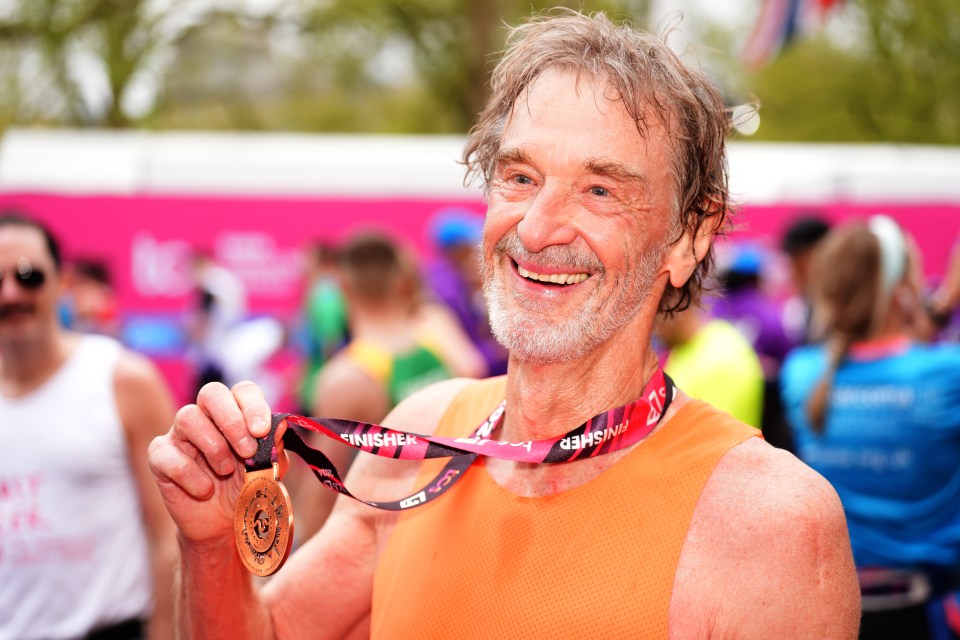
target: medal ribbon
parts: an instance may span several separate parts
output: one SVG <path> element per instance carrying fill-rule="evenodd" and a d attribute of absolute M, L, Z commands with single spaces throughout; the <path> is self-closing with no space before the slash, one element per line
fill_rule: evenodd
<path fill-rule="evenodd" d="M 270 431 L 267 436 L 257 439 L 257 450 L 253 456 L 244 460 L 245 472 L 251 472 L 271 468 L 273 464 L 278 462 L 279 458 L 278 452 L 275 441 L 275 434 L 281 421 L 275 417 L 280 414 L 274 414 Z"/>
<path fill-rule="evenodd" d="M 336 468 L 323 453 L 307 445 L 295 430 L 288 428 L 283 437 L 285 448 L 297 454 L 306 462 L 320 482 L 329 488 L 373 507 L 393 511 L 402 510 L 432 501 L 447 491 L 479 455 L 527 463 L 560 463 L 603 455 L 629 447 L 649 435 L 665 414 L 674 394 L 674 383 L 659 367 L 637 401 L 600 414 L 559 438 L 519 442 L 496 441 L 489 438 L 502 421 L 506 405 L 505 399 L 468 437 L 454 438 L 410 433 L 372 424 L 339 419 L 309 418 L 294 414 L 274 413 L 271 434 L 262 440 L 273 440 L 272 435 L 281 421 L 342 441 L 358 449 L 378 456 L 406 460 L 419 460 L 444 457 L 451 458 L 437 476 L 418 492 L 401 500 L 385 502 L 368 501 L 353 495 L 346 489 Z"/>

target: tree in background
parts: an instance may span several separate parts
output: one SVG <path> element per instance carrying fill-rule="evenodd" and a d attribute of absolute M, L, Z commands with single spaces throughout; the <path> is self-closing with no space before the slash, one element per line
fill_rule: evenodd
<path fill-rule="evenodd" d="M 177 37 L 192 25 L 182 23 L 182 10 L 188 0 L 174 0 L 161 4 L 140 0 L 16 0 L 6 3 L 0 19 L 0 124 L 55 124 L 59 125 L 125 127 L 135 123 L 138 97 L 133 90 L 137 81 L 150 74 L 154 64 L 176 44 Z"/>
<path fill-rule="evenodd" d="M 221 54 L 228 31 L 208 29 L 194 32 L 178 50 L 176 62 L 166 81 L 166 105 L 157 112 L 153 125 L 188 129 L 207 125 L 211 111 L 224 115 L 223 125 L 231 127 L 317 131 L 465 133 L 484 101 L 494 53 L 503 46 L 504 25 L 517 23 L 525 16 L 553 6 L 582 6 L 592 11 L 603 10 L 616 17 L 633 19 L 647 14 L 646 0 L 486 0 L 367 0 L 360 2 L 345 0 L 287 2 L 271 22 L 236 24 L 231 37 L 259 38 L 261 44 L 232 59 L 240 76 L 234 76 L 232 88 L 210 78 L 205 61 Z M 235 104 L 246 104 L 244 117 L 225 116 L 224 94 L 234 97 L 243 95 Z M 266 56 L 271 60 L 269 73 L 264 70 Z M 247 29 L 245 37 L 237 27 Z"/>
<path fill-rule="evenodd" d="M 850 0 L 844 10 L 849 11 L 844 41 L 828 34 L 792 44 L 772 63 L 742 80 L 760 100 L 763 123 L 755 138 L 765 140 L 865 142 L 875 141 L 960 144 L 960 33 L 960 14 L 955 0 Z"/>
<path fill-rule="evenodd" d="M 652 0 L 276 0 L 271 4 L 197 0 L 10 0 L 0 15 L 0 126 L 42 124 L 76 126 L 388 133 L 464 133 L 484 100 L 489 69 L 505 35 L 504 24 L 514 24 L 532 12 L 563 4 L 645 24 Z M 700 50 L 701 59 L 726 90 L 731 105 L 755 97 L 761 102 L 762 125 L 755 137 L 764 140 L 960 143 L 960 24 L 956 0 L 847 0 L 842 6 L 844 28 L 793 43 L 768 65 L 753 71 L 740 64 L 735 50 L 749 27 L 706 27 L 696 15 L 686 16 L 682 28 L 697 27 L 696 43 L 705 34 L 717 51 Z"/>
<path fill-rule="evenodd" d="M 271 3 L 218 2 L 213 0 L 10 0 L 0 16 L 0 126 L 45 124 L 75 126 L 379 132 L 464 132 L 484 99 L 490 55 L 502 45 L 503 23 L 514 23 L 532 11 L 565 4 L 628 18 L 646 14 L 646 0 L 526 1 L 514 0 L 276 0 Z"/>

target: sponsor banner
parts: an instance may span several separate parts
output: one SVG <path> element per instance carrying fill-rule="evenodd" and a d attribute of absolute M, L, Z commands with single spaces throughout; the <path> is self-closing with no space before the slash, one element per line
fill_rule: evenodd
<path fill-rule="evenodd" d="M 66 260 L 81 258 L 101 260 L 109 268 L 119 308 L 120 338 L 131 347 L 154 358 L 181 402 L 191 394 L 190 367 L 186 361 L 186 314 L 193 303 L 192 257 L 198 250 L 212 255 L 216 262 L 236 274 L 246 287 L 249 316 L 274 316 L 290 328 L 297 327 L 304 289 L 305 251 L 315 239 L 336 243 L 358 230 L 376 229 L 387 232 L 425 258 L 435 255 L 428 233 L 428 221 L 440 210 L 454 206 L 482 213 L 482 203 L 475 201 L 420 199 L 375 200 L 145 196 L 60 196 L 37 194 L 0 194 L 0 210 L 18 210 L 44 221 L 58 237 Z M 298 354 L 288 349 L 272 365 L 280 370 L 283 385 L 294 385 L 296 373 L 290 374 Z M 278 408 L 299 409 L 291 404 L 282 404 Z"/>

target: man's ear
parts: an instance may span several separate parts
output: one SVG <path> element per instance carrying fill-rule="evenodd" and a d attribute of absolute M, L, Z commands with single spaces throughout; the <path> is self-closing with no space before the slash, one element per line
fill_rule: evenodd
<path fill-rule="evenodd" d="M 706 256 L 712 244 L 714 238 L 725 218 L 714 210 L 702 218 L 694 239 L 693 232 L 689 227 L 685 229 L 681 239 L 670 247 L 664 265 L 664 269 L 669 275 L 670 284 L 675 288 L 682 288 L 693 274 L 700 263 Z"/>

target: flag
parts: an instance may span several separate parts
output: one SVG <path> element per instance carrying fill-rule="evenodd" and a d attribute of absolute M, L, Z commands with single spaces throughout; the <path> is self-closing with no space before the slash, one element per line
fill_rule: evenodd
<path fill-rule="evenodd" d="M 744 47 L 742 57 L 746 65 L 753 68 L 759 68 L 770 62 L 791 42 L 803 33 L 814 31 L 823 25 L 830 10 L 842 3 L 842 0 L 763 0 L 757 19 Z"/>

